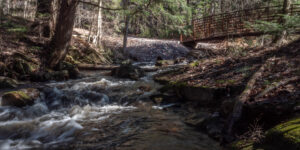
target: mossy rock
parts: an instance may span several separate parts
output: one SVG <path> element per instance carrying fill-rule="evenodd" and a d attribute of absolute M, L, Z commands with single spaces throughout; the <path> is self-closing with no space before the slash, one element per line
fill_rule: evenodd
<path fill-rule="evenodd" d="M 12 88 L 16 88 L 18 84 L 19 83 L 15 80 L 7 77 L 1 77 L 0 75 L 0 89 Z"/>
<path fill-rule="evenodd" d="M 230 149 L 235 150 L 299 150 L 300 148 L 300 118 L 299 116 L 291 120 L 278 125 L 271 129 L 266 132 L 266 136 L 264 140 L 263 139 L 261 143 L 255 143 L 250 140 L 243 140 L 235 142 L 234 143 L 230 145 Z"/>
<path fill-rule="evenodd" d="M 24 92 L 22 91 L 14 91 L 5 93 L 4 94 L 2 97 L 1 105 L 4 106 L 8 106 L 23 107 L 27 105 L 30 105 L 34 103 L 33 99 Z"/>
<path fill-rule="evenodd" d="M 268 131 L 267 130 L 266 137 L 264 144 L 268 146 L 264 146 L 266 150 L 280 150 L 284 149 L 295 150 L 299 150 L 300 148 L 300 116 L 297 116 L 297 117 L 291 120 L 284 123 L 278 125 Z"/>

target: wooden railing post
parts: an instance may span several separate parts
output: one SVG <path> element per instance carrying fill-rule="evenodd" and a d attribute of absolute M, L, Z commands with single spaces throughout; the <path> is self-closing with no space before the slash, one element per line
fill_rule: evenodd
<path fill-rule="evenodd" d="M 183 36 L 184 35 L 180 34 L 180 41 L 182 44 L 183 40 Z"/>

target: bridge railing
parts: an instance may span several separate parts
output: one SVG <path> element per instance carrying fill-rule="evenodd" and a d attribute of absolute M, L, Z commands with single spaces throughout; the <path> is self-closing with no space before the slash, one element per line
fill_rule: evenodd
<path fill-rule="evenodd" d="M 270 7 L 264 7 L 253 9 L 248 9 L 237 11 L 209 16 L 192 20 L 193 31 L 192 35 L 186 36 L 181 35 L 181 42 L 195 41 L 199 40 L 203 40 L 238 35 L 249 35 L 260 34 L 248 25 L 254 23 L 258 20 L 272 22 L 278 22 L 281 18 L 280 14 L 282 14 L 282 6 L 272 6 Z M 300 4 L 293 4 L 290 9 L 290 14 L 300 14 Z"/>

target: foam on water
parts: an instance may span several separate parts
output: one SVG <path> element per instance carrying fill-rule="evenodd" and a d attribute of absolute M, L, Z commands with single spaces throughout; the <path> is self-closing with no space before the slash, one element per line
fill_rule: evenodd
<path fill-rule="evenodd" d="M 109 97 L 105 94 L 89 90 L 92 87 L 113 87 L 123 85 L 130 85 L 136 82 L 134 81 L 112 81 L 102 78 L 101 80 L 92 82 L 82 81 L 65 87 L 64 84 L 58 83 L 49 83 L 41 94 L 40 98 L 36 101 L 34 105 L 22 108 L 10 107 L 0 107 L 0 150 L 21 149 L 27 149 L 49 147 L 59 143 L 62 143 L 74 140 L 74 138 L 78 132 L 87 130 L 83 124 L 95 122 L 99 123 L 104 120 L 109 118 L 110 114 L 117 114 L 125 111 L 129 111 L 136 108 L 132 106 L 123 106 L 115 104 L 110 104 Z"/>

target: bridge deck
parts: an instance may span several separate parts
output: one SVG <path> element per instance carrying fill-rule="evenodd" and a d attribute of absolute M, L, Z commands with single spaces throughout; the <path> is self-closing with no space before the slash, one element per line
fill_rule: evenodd
<path fill-rule="evenodd" d="M 255 30 L 249 25 L 254 23 L 258 20 L 272 22 L 279 22 L 282 12 L 282 6 L 273 6 L 271 7 L 264 7 L 253 9 L 249 9 L 226 13 L 214 15 L 209 16 L 192 20 L 193 31 L 192 35 L 186 36 L 181 35 L 180 41 L 184 44 L 189 45 L 196 42 L 200 41 L 204 41 L 216 39 L 223 39 L 227 37 L 246 36 L 259 35 L 264 34 Z M 300 14 L 300 4 L 293 4 L 290 9 L 290 14 Z"/>

